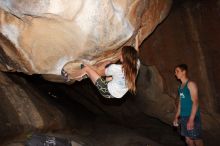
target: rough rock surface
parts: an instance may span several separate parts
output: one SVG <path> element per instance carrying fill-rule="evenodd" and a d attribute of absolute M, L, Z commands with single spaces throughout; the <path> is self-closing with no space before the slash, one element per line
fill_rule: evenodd
<path fill-rule="evenodd" d="M 51 129 L 52 127 L 56 129 L 61 129 L 65 127 L 66 123 L 64 114 L 58 109 L 53 105 L 49 103 L 45 98 L 42 98 L 42 96 L 37 90 L 33 88 L 29 85 L 27 83 L 24 79 L 12 75 L 10 79 L 5 73 L 0 72 L 0 85 L 1 101 L 0 110 L 1 108 L 0 117 L 0 125 L 1 123 L 0 130 L 1 132 L 0 141 L 6 140 L 7 138 L 20 135 L 21 134 L 28 134 L 32 130 L 37 129 L 41 130 L 46 128 L 47 129 Z"/>
<path fill-rule="evenodd" d="M 137 146 L 149 144 L 149 145 L 160 146 L 160 143 L 174 144 L 179 141 L 177 135 L 167 128 L 165 124 L 162 125 L 166 132 L 161 136 L 155 135 L 157 136 L 150 141 L 149 137 L 154 137 L 154 133 L 160 131 L 160 128 L 156 128 L 147 134 L 139 131 L 148 131 L 150 126 L 157 127 L 161 125 L 157 120 L 155 123 L 149 120 L 145 115 L 143 119 L 130 120 L 134 127 L 138 126 L 139 127 L 134 129 L 119 123 L 114 119 L 118 116 L 125 114 L 124 111 L 120 112 L 121 107 L 103 106 L 100 101 L 96 102 L 96 94 L 84 95 L 76 90 L 78 89 L 68 85 L 49 82 L 43 79 L 39 76 L 35 79 L 26 75 L 4 73 L 0 72 L 0 91 L 1 95 L 0 112 L 0 146 L 23 146 L 32 133 L 43 133 L 47 135 L 51 135 L 71 140 L 74 146 L 86 145 L 91 146 L 129 146 L 127 145 Z M 167 140 L 163 142 L 160 137 L 167 138 L 166 136 L 168 132 L 174 141 Z M 113 119 L 110 115 L 112 111 L 117 113 Z M 89 98 L 93 99 L 93 103 L 89 101 Z M 126 115 L 125 117 L 134 117 L 131 115 Z M 129 110 L 126 106 L 123 111 Z M 70 99 L 78 99 L 78 103 L 74 100 Z M 142 123 L 136 125 L 137 122 Z M 109 143 L 109 139 L 111 139 L 111 143 Z M 83 106 L 79 103 L 85 104 Z M 81 87 L 78 84 L 77 87 Z M 86 92 L 91 92 L 91 90 Z"/>
<path fill-rule="evenodd" d="M 92 65 L 105 60 L 112 60 L 116 59 L 118 50 L 124 45 L 133 45 L 135 36 L 138 36 L 139 44 L 145 39 L 166 16 L 171 6 L 172 1 L 170 0 L 161 1 L 157 0 L 136 0 L 132 1 L 128 0 L 111 0 L 107 1 L 93 0 L 87 0 L 83 1 L 79 0 L 67 0 L 63 1 L 59 0 L 25 0 L 23 1 L 9 0 L 0 2 L 0 57 L 0 70 L 5 71 L 14 71 L 23 72 L 27 74 L 46 74 L 45 78 L 49 80 L 55 80 L 55 75 L 60 75 L 61 68 L 69 61 L 78 62 L 86 62 Z M 73 63 L 73 67 L 78 67 L 78 63 Z"/>

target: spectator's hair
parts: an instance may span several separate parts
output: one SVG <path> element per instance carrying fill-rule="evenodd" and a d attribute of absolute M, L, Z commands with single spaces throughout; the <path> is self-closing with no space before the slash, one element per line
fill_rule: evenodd
<path fill-rule="evenodd" d="M 178 68 L 180 68 L 181 71 L 186 71 L 187 74 L 188 70 L 188 66 L 185 64 L 180 64 L 176 66 L 175 69 Z"/>

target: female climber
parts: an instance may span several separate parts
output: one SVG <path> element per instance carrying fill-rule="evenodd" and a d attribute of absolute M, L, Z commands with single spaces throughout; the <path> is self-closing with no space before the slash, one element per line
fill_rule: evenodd
<path fill-rule="evenodd" d="M 108 98 L 122 98 L 128 90 L 132 93 L 136 93 L 136 79 L 138 72 L 140 64 L 140 62 L 138 58 L 138 54 L 134 47 L 128 46 L 124 46 L 121 51 L 120 60 L 120 64 L 110 64 L 110 62 L 103 63 L 103 66 L 106 67 L 103 71 L 98 73 L 94 68 L 90 66 L 85 64 L 85 65 L 82 64 L 81 68 L 82 78 L 89 77 L 103 97 Z"/>

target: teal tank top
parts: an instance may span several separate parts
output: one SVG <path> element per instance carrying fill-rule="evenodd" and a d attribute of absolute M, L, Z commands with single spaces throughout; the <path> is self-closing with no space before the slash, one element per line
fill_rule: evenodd
<path fill-rule="evenodd" d="M 188 85 L 188 80 L 183 88 L 182 89 L 180 85 L 178 88 L 178 92 L 180 99 L 180 116 L 190 116 L 192 107 L 192 102 L 191 98 L 190 91 L 187 85 Z M 199 106 L 196 114 L 196 116 L 199 116 L 200 118 L 200 111 Z"/>

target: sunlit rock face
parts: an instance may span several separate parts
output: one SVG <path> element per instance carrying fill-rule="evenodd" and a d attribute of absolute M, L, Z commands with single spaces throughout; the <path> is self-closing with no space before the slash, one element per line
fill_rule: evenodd
<path fill-rule="evenodd" d="M 145 39 L 166 16 L 170 8 L 172 1 L 170 0 L 161 1 L 157 0 L 137 0 L 133 1 L 127 0 L 111 0 L 107 1 L 93 0 L 73 0 L 24 0 L 22 1 L 10 0 L 0 2 L 0 64 L 0 69 L 3 71 L 12 71 L 23 72 L 27 74 L 40 74 L 59 75 L 62 68 L 65 64 L 71 61 L 73 62 L 73 67 L 77 68 L 79 63 L 86 62 L 93 65 L 106 60 L 113 60 L 117 59 L 120 48 L 125 45 L 134 45 L 134 37 L 138 35 L 139 44 Z M 47 77 L 52 80 L 53 77 Z"/>

